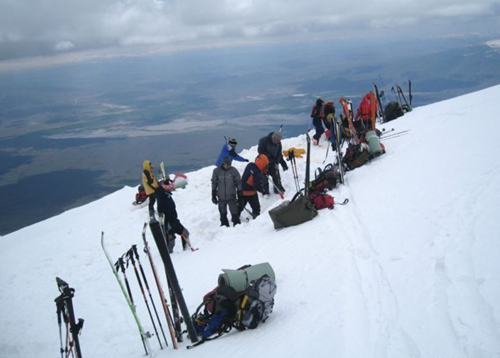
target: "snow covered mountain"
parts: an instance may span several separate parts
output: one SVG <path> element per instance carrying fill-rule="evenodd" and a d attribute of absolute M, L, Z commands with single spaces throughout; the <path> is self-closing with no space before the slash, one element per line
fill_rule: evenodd
<path fill-rule="evenodd" d="M 500 280 L 498 276 L 500 254 L 498 208 L 500 200 L 500 158 L 496 152 L 496 134 L 500 132 L 500 122 L 496 115 L 500 110 L 500 85 L 476 93 L 418 108 L 384 127 L 395 131 L 408 130 L 407 134 L 383 141 L 387 154 L 347 174 L 347 182 L 330 193 L 339 201 L 349 197 L 348 205 L 320 211 L 318 217 L 299 226 L 275 231 L 267 211 L 282 202 L 278 195 L 262 201 L 263 214 L 254 221 L 232 228 L 220 228 L 217 209 L 210 201 L 210 179 L 213 167 L 207 167 L 188 174 L 190 185 L 174 194 L 181 222 L 190 230 L 193 244 L 201 250 L 182 252 L 179 241 L 172 257 L 190 312 L 194 312 L 204 294 L 215 287 L 222 268 L 237 268 L 245 264 L 271 263 L 276 273 L 278 287 L 274 312 L 268 321 L 255 330 L 242 332 L 235 331 L 187 352 L 183 342 L 178 352 L 169 347 L 160 351 L 156 337 L 150 340 L 157 357 L 189 356 L 194 357 L 282 357 L 463 357 L 500 357 Z M 148 218 L 147 209 L 131 206 L 137 188 L 125 187 L 109 196 L 0 238 L 0 356 L 4 358 L 53 357 L 58 355 L 60 346 L 54 298 L 59 295 L 54 277 L 60 277 L 76 290 L 74 300 L 76 315 L 86 320 L 80 338 L 83 357 L 142 357 L 144 352 L 134 321 L 101 249 L 100 238 L 103 230 L 110 254 L 117 259 L 134 244 L 139 245 L 144 268 L 149 266 L 142 250 L 141 228 Z M 311 170 L 323 166 L 326 150 L 324 146 L 311 148 Z M 140 291 L 133 287 L 142 324 L 152 333 L 151 324 L 140 299 Z M 295 192 L 293 174 L 289 171 L 282 174 L 288 200 Z M 283 147 L 306 147 L 305 135 L 283 140 Z M 300 182 L 304 179 L 305 159 L 297 159 Z M 242 151 L 241 156 L 253 159 L 256 155 L 256 146 Z M 155 248 L 156 266 L 163 267 Z M 242 172 L 245 164 L 233 163 Z M 147 238 L 154 247 L 154 242 L 149 232 Z"/>

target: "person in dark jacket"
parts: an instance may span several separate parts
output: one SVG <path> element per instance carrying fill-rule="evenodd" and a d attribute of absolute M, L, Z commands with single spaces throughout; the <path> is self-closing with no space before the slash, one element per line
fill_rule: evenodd
<path fill-rule="evenodd" d="M 245 207 L 248 202 L 252 210 L 252 217 L 255 218 L 260 215 L 260 204 L 258 196 L 258 192 L 265 195 L 269 193 L 264 186 L 264 181 L 265 175 L 268 169 L 269 161 L 265 154 L 259 154 L 254 162 L 247 165 L 242 176 L 241 185 L 243 197 L 243 202 L 241 208 L 241 212 Z"/>
<path fill-rule="evenodd" d="M 315 133 L 312 141 L 314 146 L 319 144 L 319 140 L 322 135 L 325 131 L 323 124 L 323 120 L 325 119 L 324 106 L 324 102 L 322 98 L 318 98 L 315 104 L 312 108 L 310 116 L 312 118 L 312 122 L 315 128 Z"/>
<path fill-rule="evenodd" d="M 220 167 L 222 163 L 223 159 L 223 158 L 228 157 L 230 161 L 234 160 L 242 162 L 249 162 L 249 160 L 242 157 L 236 153 L 236 147 L 237 143 L 236 139 L 229 139 L 229 141 L 225 144 L 223 146 L 220 153 L 218 158 L 215 164 L 217 166 L 215 167 Z"/>
<path fill-rule="evenodd" d="M 153 167 L 151 161 L 146 160 L 143 162 L 142 183 L 146 193 L 149 199 L 148 207 L 149 211 L 149 215 L 151 219 L 154 219 L 154 206 L 156 198 L 156 192 L 159 188 L 159 184 L 154 175 Z"/>
<path fill-rule="evenodd" d="M 189 232 L 179 220 L 175 203 L 172 197 L 172 192 L 174 187 L 171 181 L 168 179 L 165 181 L 160 182 L 160 188 L 156 193 L 158 211 L 160 215 L 163 215 L 163 219 L 164 231 L 167 235 L 167 243 L 170 254 L 171 252 L 172 254 L 175 243 L 176 234 L 181 236 L 183 249 L 184 251 L 187 247 L 187 242 L 189 239 Z"/>
<path fill-rule="evenodd" d="M 227 156 L 224 157 L 220 166 L 214 169 L 212 176 L 212 202 L 218 206 L 220 216 L 221 226 L 229 227 L 228 217 L 227 219 L 228 206 L 231 215 L 233 226 L 240 224 L 240 213 L 238 209 L 238 199 L 242 196 L 241 189 L 241 177 L 237 169 L 231 166 L 231 159 Z"/>
<path fill-rule="evenodd" d="M 267 136 L 260 138 L 258 146 L 258 153 L 266 156 L 269 162 L 267 175 L 264 178 L 265 191 L 269 192 L 269 181 L 268 176 L 270 176 L 274 184 L 274 192 L 277 193 L 278 191 L 285 192 L 285 190 L 282 184 L 278 164 L 281 164 L 283 171 L 288 170 L 288 167 L 283 157 L 281 141 L 282 135 L 280 131 L 270 132 Z"/>

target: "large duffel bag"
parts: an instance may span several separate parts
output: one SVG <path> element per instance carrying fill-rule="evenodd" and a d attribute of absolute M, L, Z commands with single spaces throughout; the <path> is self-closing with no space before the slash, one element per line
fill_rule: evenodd
<path fill-rule="evenodd" d="M 285 201 L 277 207 L 269 211 L 269 214 L 276 230 L 300 224 L 313 219 L 317 215 L 317 211 L 305 196 L 304 196 L 300 190 L 291 201 Z"/>

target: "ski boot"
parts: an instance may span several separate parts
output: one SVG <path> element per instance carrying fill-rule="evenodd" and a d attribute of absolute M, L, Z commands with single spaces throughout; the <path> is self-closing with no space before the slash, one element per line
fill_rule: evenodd
<path fill-rule="evenodd" d="M 227 216 L 221 216 L 220 220 L 221 222 L 221 226 L 220 224 L 221 228 L 223 226 L 229 227 L 230 226 L 229 223 Z"/>
<path fill-rule="evenodd" d="M 234 227 L 239 224 L 241 224 L 240 217 L 238 214 L 234 214 L 233 216 L 232 214 L 232 219 L 233 227 Z"/>

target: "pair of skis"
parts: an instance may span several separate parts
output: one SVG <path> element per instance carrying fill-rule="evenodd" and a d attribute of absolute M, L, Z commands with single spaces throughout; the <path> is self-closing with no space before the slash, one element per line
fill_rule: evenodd
<path fill-rule="evenodd" d="M 342 105 L 344 113 L 347 119 L 349 128 L 350 131 L 353 139 L 354 144 L 359 144 L 359 139 L 357 135 L 357 133 L 353 124 L 353 116 L 352 101 L 348 100 L 343 97 L 339 98 L 339 103 Z"/>
<path fill-rule="evenodd" d="M 167 276 L 167 280 L 172 310 L 172 315 L 171 313 L 157 272 L 146 236 L 147 223 L 145 223 L 143 228 L 142 235 L 145 247 L 145 251 L 149 259 L 168 325 L 170 334 L 174 349 L 178 349 L 178 342 L 183 342 L 183 333 L 181 325 L 183 321 L 179 311 L 183 311 L 184 321 L 188 327 L 189 337 L 193 343 L 197 341 L 197 335 L 186 307 L 175 273 L 170 257 L 168 256 L 169 264 L 165 264 Z M 122 271 L 124 275 L 125 283 L 123 282 L 118 273 L 117 266 L 120 270 L 124 266 L 123 257 L 120 258 L 115 266 L 105 245 L 104 238 L 104 232 L 102 232 L 101 239 L 101 245 L 110 266 L 124 296 L 133 316 L 139 332 L 146 354 L 147 355 L 151 354 L 152 352 L 149 340 L 152 336 L 149 332 L 145 331 L 137 314 L 128 282 L 124 270 Z M 159 247 L 162 258 L 165 263 L 165 254 L 169 256 L 165 237 L 162 232 L 159 222 L 150 223 L 151 229 Z M 131 255 L 137 259 L 136 255 L 137 251 L 135 245 L 131 249 L 126 255 Z M 138 261 L 138 264 L 145 280 L 144 270 Z M 151 293 L 148 285 L 146 288 L 152 301 Z M 161 329 L 166 343 L 166 338 L 160 323 Z M 139 274 L 134 266 L 137 277 L 139 281 Z M 145 293 L 142 286 L 141 290 L 145 299 Z M 154 309 L 159 322 L 159 317 L 155 307 Z M 158 337 L 158 332 L 153 322 L 156 334 Z M 151 319 L 154 322 L 152 315 L 148 307 Z"/>

